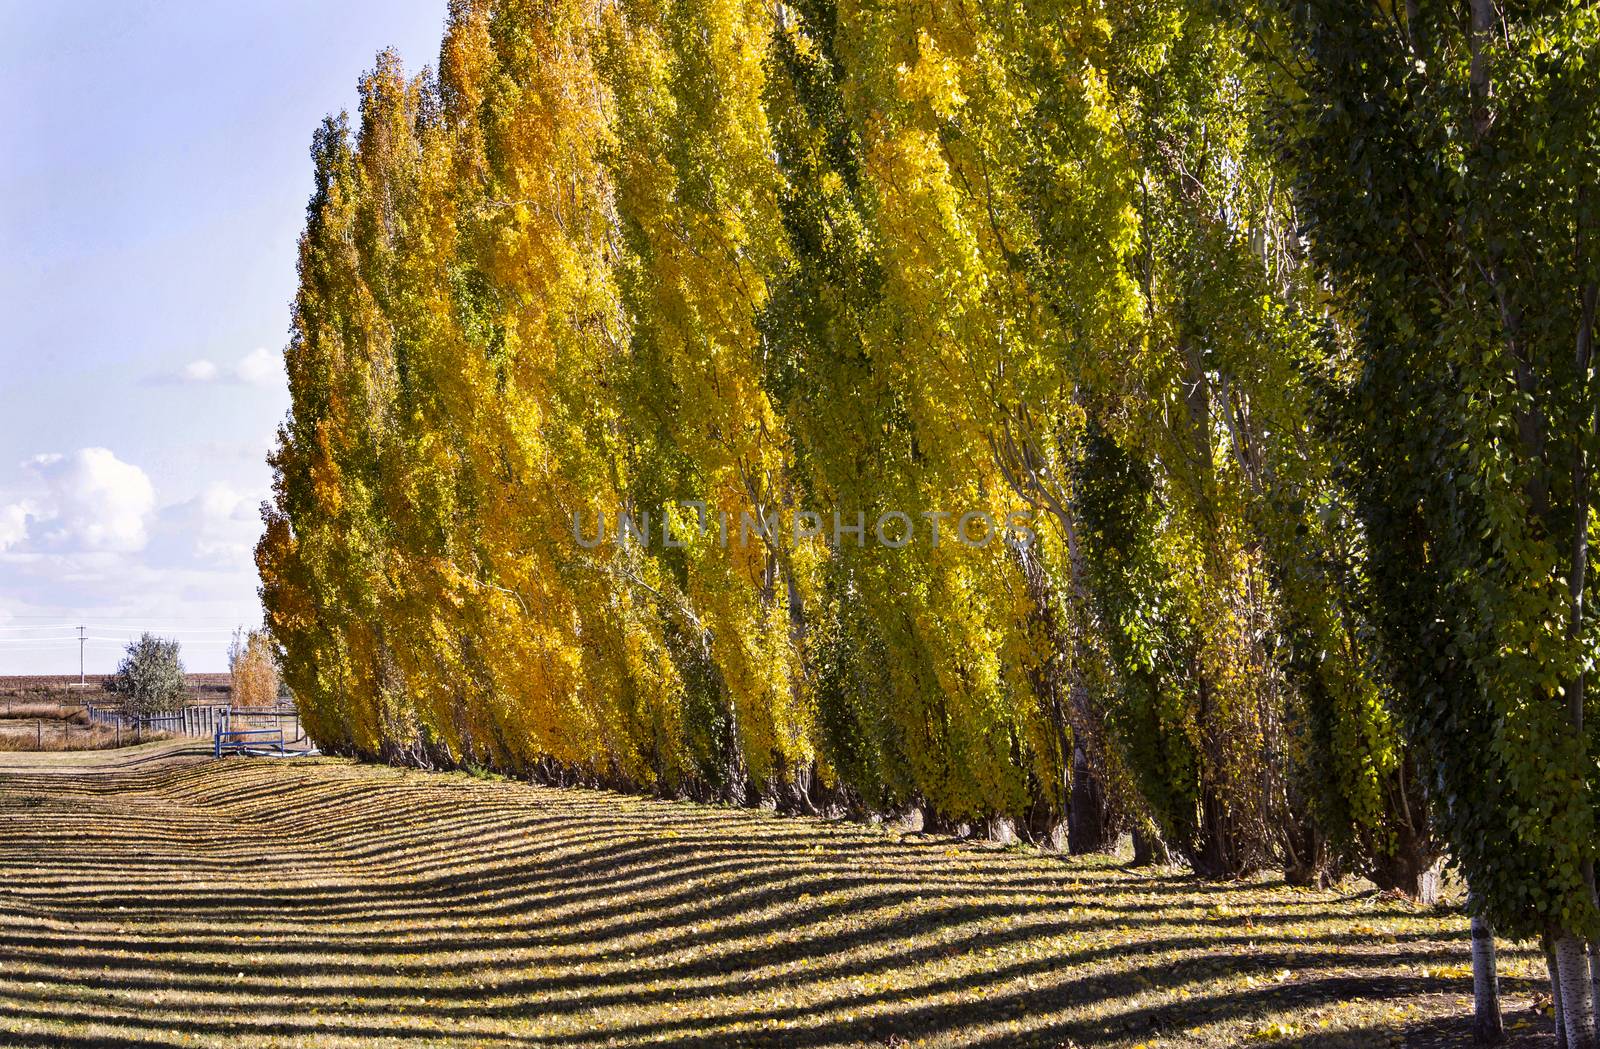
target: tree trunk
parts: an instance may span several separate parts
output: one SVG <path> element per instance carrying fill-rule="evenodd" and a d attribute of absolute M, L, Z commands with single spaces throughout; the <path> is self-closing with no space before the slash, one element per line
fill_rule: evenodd
<path fill-rule="evenodd" d="M 1442 857 L 1435 860 L 1429 865 L 1418 872 L 1415 884 L 1415 900 L 1423 906 L 1435 906 L 1439 901 L 1444 860 Z"/>
<path fill-rule="evenodd" d="M 1594 1011 L 1591 997 L 1589 964 L 1584 941 L 1568 933 L 1563 933 L 1554 943 L 1561 1007 L 1568 1049 L 1595 1049 Z"/>
<path fill-rule="evenodd" d="M 990 816 L 987 826 L 987 839 L 992 843 L 1003 846 L 1010 846 L 1016 844 L 1018 839 L 1013 819 L 1003 815 Z"/>
<path fill-rule="evenodd" d="M 1425 817 L 1426 799 L 1415 787 L 1418 781 L 1413 775 L 1398 775 L 1389 795 L 1401 818 L 1394 830 L 1393 849 L 1372 848 L 1376 854 L 1367 873 L 1369 878 L 1381 888 L 1398 891 L 1427 906 L 1437 903 L 1444 860 L 1439 847 L 1430 834 Z"/>
<path fill-rule="evenodd" d="M 1114 849 L 1116 841 L 1113 818 L 1101 783 L 1094 774 L 1084 749 L 1080 746 L 1074 748 L 1072 759 L 1072 776 L 1069 809 L 1068 840 L 1069 852 L 1074 855 L 1108 852 Z"/>
<path fill-rule="evenodd" d="M 1236 878 L 1252 870 L 1251 857 L 1243 853 L 1227 817 L 1224 805 L 1214 784 L 1207 784 L 1202 787 L 1200 802 L 1200 824 L 1192 842 L 1179 843 L 1196 875 L 1210 879 Z"/>
<path fill-rule="evenodd" d="M 1030 544 L 1016 541 L 1009 547 L 1022 572 L 1032 606 L 1028 618 L 1040 627 L 1050 647 L 1050 657 L 1030 675 L 1033 690 L 1051 717 L 1067 790 L 1068 852 L 1074 855 L 1112 851 L 1116 842 L 1115 814 L 1106 790 L 1106 755 L 1098 742 L 1103 734 L 1102 713 L 1090 695 L 1068 627 L 1056 614 L 1056 596 L 1043 564 Z M 1069 554 L 1075 599 L 1081 604 L 1086 601 L 1080 552 Z M 1076 552 L 1075 540 L 1068 545 Z"/>
<path fill-rule="evenodd" d="M 1314 830 L 1300 841 L 1300 849 L 1292 854 L 1284 865 L 1284 877 L 1288 884 L 1300 887 L 1326 888 L 1330 880 L 1330 875 L 1326 844 Z"/>
<path fill-rule="evenodd" d="M 1153 865 L 1170 866 L 1172 861 L 1168 848 L 1158 833 L 1153 828 L 1136 826 L 1132 832 L 1132 837 L 1134 856 L 1133 862 L 1135 866 L 1149 866 Z"/>
<path fill-rule="evenodd" d="M 1550 987 L 1556 1042 L 1556 1049 L 1568 1049 L 1568 1041 L 1564 1018 L 1561 987 L 1558 971 L 1557 957 L 1550 936 L 1545 936 L 1544 941 L 1544 949 Z"/>
<path fill-rule="evenodd" d="M 1491 923 L 1481 915 L 1474 914 L 1471 920 L 1471 948 L 1474 994 L 1474 1039 L 1478 1044 L 1495 1045 L 1504 1042 L 1504 1031 L 1500 1005 L 1494 937 Z"/>
<path fill-rule="evenodd" d="M 1591 1003 L 1598 1011 L 1600 1008 L 1600 986 L 1600 942 L 1591 941 L 1588 946 L 1589 950 L 1590 981 L 1592 994 Z M 1597 1018 L 1597 1034 L 1600 1034 L 1600 1018 Z"/>

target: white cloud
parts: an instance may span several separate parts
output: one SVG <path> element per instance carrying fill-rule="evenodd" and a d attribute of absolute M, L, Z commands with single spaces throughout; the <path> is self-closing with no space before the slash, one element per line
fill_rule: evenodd
<path fill-rule="evenodd" d="M 183 381 L 193 383 L 208 383 L 216 381 L 220 375 L 220 371 L 216 364 L 208 360 L 201 359 L 190 362 L 180 371 L 179 376 Z"/>
<path fill-rule="evenodd" d="M 163 507 L 159 512 L 153 531 L 155 537 L 146 559 L 151 563 L 178 566 L 200 566 L 253 570 L 253 551 L 262 529 L 258 507 L 262 496 L 249 494 L 223 482 L 210 483 L 197 497 Z"/>
<path fill-rule="evenodd" d="M 261 620 L 253 548 L 262 528 L 257 507 L 267 489 L 255 482 L 230 479 L 203 484 L 192 497 L 156 507 L 154 488 L 141 470 L 100 447 L 67 454 L 39 455 L 21 464 L 30 482 L 19 489 L 0 491 L 0 623 L 27 613 L 5 632 L 11 638 L 46 637 L 48 632 L 23 630 L 59 615 L 58 623 L 88 623 L 93 634 L 114 640 L 89 643 L 89 672 L 109 672 L 120 653 L 122 634 L 149 628 L 183 639 L 185 665 L 199 672 L 225 669 L 225 631 Z M 0 673 L 76 673 L 79 648 L 70 637 L 62 641 L 0 645 Z"/>
<path fill-rule="evenodd" d="M 223 366 L 204 358 L 191 361 L 176 372 L 154 376 L 150 381 L 160 384 L 173 382 L 198 385 L 215 384 L 234 384 L 270 388 L 283 385 L 285 373 L 281 354 L 264 347 L 258 347 L 232 365 Z"/>
<path fill-rule="evenodd" d="M 195 533 L 195 551 L 200 557 L 217 563 L 253 566 L 253 552 L 262 527 L 258 508 L 260 499 L 241 492 L 226 483 L 213 483 L 195 500 L 199 513 L 199 521 Z"/>
<path fill-rule="evenodd" d="M 182 640 L 185 667 L 198 672 L 225 670 L 226 629 L 259 622 L 262 614 L 256 595 L 257 580 L 253 565 L 232 567 L 151 565 L 147 551 L 136 553 L 67 553 L 35 554 L 0 553 L 0 621 L 5 621 L 9 612 L 29 617 L 13 620 L 8 636 L 50 636 L 50 632 L 15 628 L 49 622 L 64 624 L 89 623 L 91 633 L 118 640 L 88 646 L 88 673 L 95 674 L 112 671 L 122 651 L 122 641 L 147 628 Z M 0 646 L 0 673 L 77 673 L 79 645 L 70 640 L 37 648 L 18 644 Z"/>
<path fill-rule="evenodd" d="M 69 455 L 54 454 L 40 455 L 24 464 L 45 486 L 37 508 L 23 504 L 12 505 L 0 514 L 0 537 L 9 536 L 20 518 L 22 533 L 4 545 L 18 545 L 25 538 L 50 548 L 89 551 L 135 551 L 144 547 L 148 539 L 147 525 L 155 506 L 155 491 L 148 477 L 140 467 L 121 461 L 108 449 L 95 447 L 82 449 Z"/>
<path fill-rule="evenodd" d="M 259 347 L 242 359 L 233 370 L 240 382 L 257 386 L 273 386 L 283 382 L 284 371 L 282 356 L 264 347 Z"/>
<path fill-rule="evenodd" d="M 22 542 L 27 536 L 29 518 L 33 509 L 29 502 L 24 501 L 0 507 L 0 551 L 4 551 Z"/>

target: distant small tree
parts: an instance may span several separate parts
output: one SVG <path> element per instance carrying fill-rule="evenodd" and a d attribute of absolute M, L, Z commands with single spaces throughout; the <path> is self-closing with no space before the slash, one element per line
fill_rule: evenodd
<path fill-rule="evenodd" d="M 270 638 L 266 631 L 256 630 L 246 631 L 242 628 L 235 633 L 229 649 L 229 662 L 231 678 L 231 702 L 236 706 L 272 706 L 281 694 L 280 677 Z"/>
<path fill-rule="evenodd" d="M 129 644 L 116 672 L 108 681 L 109 689 L 124 696 L 126 708 L 135 713 L 150 713 L 175 709 L 181 705 L 186 689 L 185 671 L 180 658 L 180 642 L 145 633 L 136 641 Z"/>

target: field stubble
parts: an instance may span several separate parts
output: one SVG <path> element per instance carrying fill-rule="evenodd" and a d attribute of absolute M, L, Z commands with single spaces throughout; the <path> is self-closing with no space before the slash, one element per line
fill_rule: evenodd
<path fill-rule="evenodd" d="M 71 775 L 0 771 L 0 1044 L 20 1046 L 534 1046 L 565 1047 L 1084 1046 L 1143 1047 L 1466 1045 L 1470 1007 L 1466 923 L 1457 911 L 1424 909 L 1368 891 L 1300 891 L 1266 880 L 1207 885 L 1179 872 L 973 846 L 941 838 L 739 810 L 315 760 L 284 763 L 233 759 Z M 1535 952 L 1502 945 L 1502 984 L 1515 1046 L 1549 1045 L 1533 1007 L 1545 982 Z"/>

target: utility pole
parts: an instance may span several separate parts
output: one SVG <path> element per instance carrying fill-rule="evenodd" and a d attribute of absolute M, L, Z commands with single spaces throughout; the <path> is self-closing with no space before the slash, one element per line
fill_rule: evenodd
<path fill-rule="evenodd" d="M 81 625 L 78 628 L 80 639 L 80 687 L 86 686 L 84 654 L 86 639 L 86 627 Z"/>

